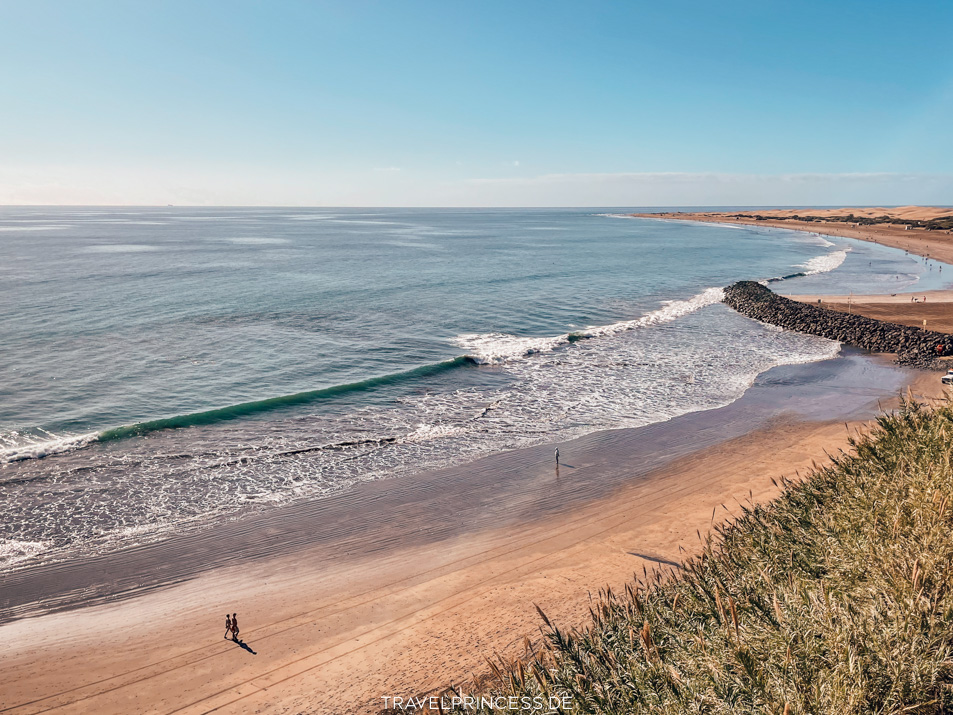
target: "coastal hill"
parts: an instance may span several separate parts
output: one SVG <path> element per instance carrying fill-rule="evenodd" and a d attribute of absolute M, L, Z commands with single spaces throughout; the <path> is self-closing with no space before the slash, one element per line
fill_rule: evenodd
<path fill-rule="evenodd" d="M 947 713 L 953 706 L 953 671 L 948 657 L 953 647 L 953 579 L 949 565 L 953 552 L 950 526 L 953 480 L 950 458 L 953 412 L 947 405 L 930 410 L 909 402 L 895 415 L 882 417 L 871 432 L 852 440 L 853 450 L 799 482 L 786 482 L 784 494 L 767 505 L 743 505 L 740 517 L 707 539 L 703 553 L 672 570 L 651 572 L 619 593 L 604 590 L 591 606 L 592 621 L 588 629 L 570 631 L 543 615 L 548 638 L 532 657 L 509 668 L 496 668 L 493 695 L 527 700 L 563 697 L 561 712 L 640 713 L 731 712 L 735 713 L 880 712 Z"/>

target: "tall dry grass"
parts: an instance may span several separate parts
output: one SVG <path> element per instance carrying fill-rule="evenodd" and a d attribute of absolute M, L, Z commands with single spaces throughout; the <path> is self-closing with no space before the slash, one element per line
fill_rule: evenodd
<path fill-rule="evenodd" d="M 621 594 L 602 592 L 592 605 L 592 625 L 583 632 L 566 632 L 545 619 L 546 644 L 531 659 L 497 670 L 493 693 L 531 698 L 561 693 L 572 697 L 572 713 L 778 713 L 830 713 L 953 713 L 953 410 L 948 405 L 930 410 L 908 401 L 897 413 L 882 417 L 871 432 L 852 441 L 852 450 L 800 482 L 786 482 L 781 496 L 769 504 L 746 508 L 740 517 L 708 538 L 701 555 L 686 562 L 679 574 L 648 574 Z"/>

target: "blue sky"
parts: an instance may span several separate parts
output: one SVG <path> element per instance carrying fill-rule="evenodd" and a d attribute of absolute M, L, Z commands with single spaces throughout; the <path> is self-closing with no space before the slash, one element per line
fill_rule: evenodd
<path fill-rule="evenodd" d="M 893 2 L 828 0 L 824 2 L 654 2 L 431 0 L 321 2 L 0 0 L 0 203 L 382 205 L 608 205 L 953 203 L 953 1 Z"/>

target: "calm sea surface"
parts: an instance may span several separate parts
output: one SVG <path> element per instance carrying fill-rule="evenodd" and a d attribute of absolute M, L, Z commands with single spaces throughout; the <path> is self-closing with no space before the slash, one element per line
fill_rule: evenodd
<path fill-rule="evenodd" d="M 62 209 L 0 207 L 0 522 L 0 570 L 106 550 L 297 499 L 318 497 L 356 483 L 462 462 L 494 451 L 561 440 L 604 428 L 643 425 L 733 402 L 760 373 L 775 365 L 819 360 L 837 354 L 836 342 L 778 331 L 738 316 L 719 303 L 720 288 L 734 281 L 799 275 L 771 285 L 783 292 L 888 292 L 945 285 L 939 265 L 868 243 L 775 230 L 629 219 L 588 210 Z"/>

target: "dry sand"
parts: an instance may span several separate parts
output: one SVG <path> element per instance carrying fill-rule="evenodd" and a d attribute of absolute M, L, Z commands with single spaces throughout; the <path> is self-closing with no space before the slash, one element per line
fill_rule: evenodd
<path fill-rule="evenodd" d="M 497 652 L 510 659 L 522 653 L 524 637 L 539 640 L 539 622 L 533 603 L 564 627 L 586 625 L 589 595 L 606 584 L 615 589 L 645 568 L 673 568 L 697 548 L 698 538 L 749 498 L 762 502 L 778 494 L 772 479 L 795 475 L 847 445 L 848 431 L 863 428 L 863 421 L 813 421 L 782 416 L 754 431 L 682 457 L 602 498 L 537 520 L 393 548 L 381 553 L 328 564 L 313 550 L 211 570 L 189 581 L 126 601 L 20 620 L 0 626 L 4 652 L 0 683 L 0 713 L 351 713 L 380 711 L 383 697 L 419 695 L 486 670 L 484 658 Z M 588 469 L 590 479 L 629 468 L 609 443 L 601 450 L 596 436 L 590 455 L 562 468 L 559 480 L 574 480 Z M 878 242 L 953 259 L 953 244 L 937 236 L 878 235 Z M 225 609 L 238 611 L 245 647 L 223 639 Z M 918 394 L 934 398 L 941 393 L 936 374 L 925 374 L 913 385 Z M 540 478 L 538 465 L 527 462 L 513 478 Z M 870 305 L 894 305 L 909 311 L 907 303 L 883 300 Z M 838 234 L 864 239 L 868 228 Z M 694 220 L 718 220 L 708 213 Z"/>
<path fill-rule="evenodd" d="M 921 327 L 940 332 L 953 333 L 953 290 L 935 290 L 916 293 L 904 293 L 881 295 L 788 295 L 792 299 L 809 303 L 816 303 L 820 300 L 823 307 L 843 312 L 849 312 L 888 322 L 916 327 Z"/>
<path fill-rule="evenodd" d="M 778 492 L 771 479 L 796 475 L 847 444 L 848 433 L 863 423 L 815 422 L 780 416 L 760 429 L 679 459 L 605 498 L 537 522 L 461 536 L 438 543 L 393 550 L 384 556 L 328 567 L 308 551 L 260 563 L 213 570 L 190 582 L 123 602 L 16 621 L 0 628 L 4 647 L 0 712 L 31 713 L 202 713 L 206 712 L 333 713 L 378 712 L 385 696 L 419 695 L 485 670 L 484 657 L 498 652 L 509 658 L 522 653 L 524 636 L 539 639 L 535 602 L 561 625 L 585 625 L 589 594 L 608 584 L 614 589 L 645 568 L 675 568 L 715 521 L 726 519 L 744 500 L 766 501 Z M 618 461 L 609 438 L 597 461 L 582 455 L 562 467 L 559 479 L 578 479 L 573 470 L 602 470 Z M 223 638 L 226 601 L 238 614 L 246 649 Z M 914 388 L 926 396 L 939 394 L 936 375 L 921 376 Z M 598 439 L 589 451 L 599 454 Z"/>

